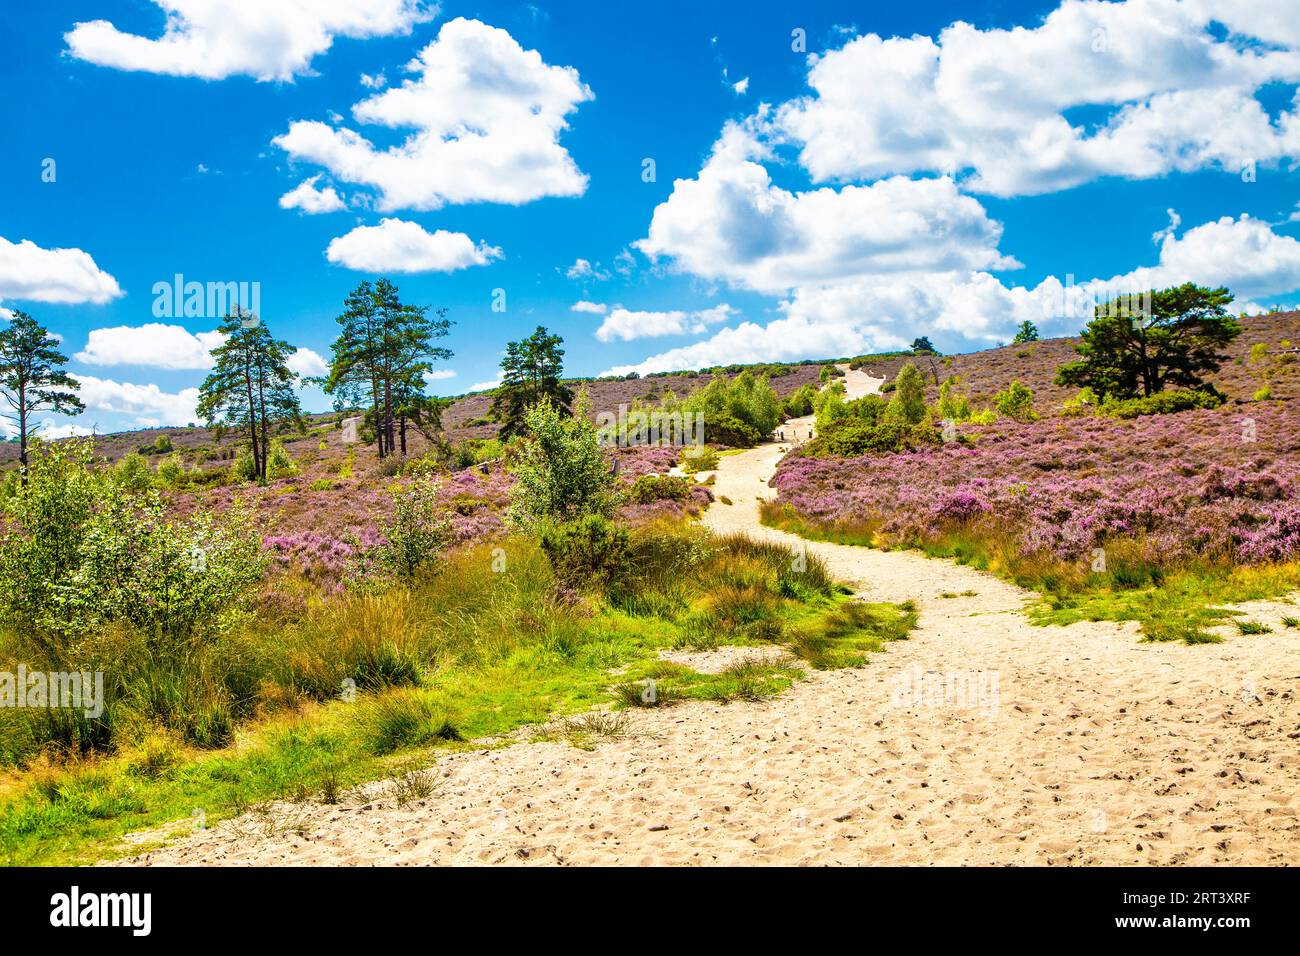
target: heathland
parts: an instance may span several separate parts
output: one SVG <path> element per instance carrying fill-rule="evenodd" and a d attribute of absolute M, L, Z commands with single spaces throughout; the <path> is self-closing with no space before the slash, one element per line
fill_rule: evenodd
<path fill-rule="evenodd" d="M 322 414 L 274 435 L 265 480 L 249 480 L 239 437 L 227 429 L 166 428 L 35 446 L 25 486 L 10 471 L 5 574 L 45 561 L 48 577 L 13 591 L 1 652 L 7 665 L 105 673 L 106 709 L 100 719 L 49 710 L 0 711 L 0 850 L 9 863 L 86 861 L 149 852 L 159 861 L 500 861 L 1295 862 L 1294 707 L 1297 621 L 1284 602 L 1300 584 L 1300 437 L 1292 404 L 1300 398 L 1300 313 L 1248 317 L 1201 398 L 1128 403 L 1055 384 L 1077 341 L 1044 339 L 950 358 L 923 351 L 644 378 L 572 382 L 574 417 L 543 402 L 503 441 L 491 394 L 460 397 L 381 460 L 361 412 Z M 706 449 L 601 443 L 596 417 L 619 410 L 705 411 L 729 439 Z M 936 704 L 924 674 L 943 678 Z"/>

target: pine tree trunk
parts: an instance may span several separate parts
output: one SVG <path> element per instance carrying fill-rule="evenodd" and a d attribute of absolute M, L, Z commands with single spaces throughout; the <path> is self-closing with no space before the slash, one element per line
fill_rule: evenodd
<path fill-rule="evenodd" d="M 18 406 L 20 434 L 20 462 L 21 482 L 24 487 L 28 484 L 28 448 L 27 425 L 28 413 L 25 396 L 25 382 L 20 382 L 18 390 L 19 401 Z"/>

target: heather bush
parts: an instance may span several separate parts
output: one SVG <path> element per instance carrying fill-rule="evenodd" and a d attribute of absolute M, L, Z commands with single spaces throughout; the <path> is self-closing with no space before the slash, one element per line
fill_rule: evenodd
<path fill-rule="evenodd" d="M 1204 562 L 1225 563 L 1300 559 L 1300 540 L 1293 535 L 1292 515 L 1300 488 L 1300 421 L 1272 403 L 1251 408 L 1249 419 L 1212 409 L 1192 409 L 1180 414 L 1121 419 L 1101 416 L 967 427 L 974 442 L 929 443 L 910 453 L 893 455 L 886 464 L 871 456 L 791 455 L 782 462 L 773 481 L 779 495 L 770 513 L 788 513 L 813 529 L 864 529 L 886 541 L 922 545 L 939 541 L 944 531 L 937 519 L 961 511 L 936 511 L 939 502 L 980 499 L 989 506 L 979 515 L 986 534 L 1014 563 L 1040 559 L 1088 568 L 1093 549 L 1126 540 L 1143 542 L 1144 560 L 1166 569 Z"/>

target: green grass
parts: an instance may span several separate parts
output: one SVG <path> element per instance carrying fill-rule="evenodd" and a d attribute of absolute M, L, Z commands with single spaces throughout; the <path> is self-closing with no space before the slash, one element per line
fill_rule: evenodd
<path fill-rule="evenodd" d="M 797 657 L 814 667 L 857 666 L 890 641 L 904 637 L 916 618 L 911 608 L 851 602 L 815 559 L 741 537 L 715 538 L 691 526 L 651 526 L 634 532 L 625 575 L 576 602 L 557 585 L 545 554 L 527 538 L 506 542 L 508 573 L 494 573 L 490 548 L 460 552 L 445 561 L 436 576 L 369 594 L 311 598 L 293 613 L 260 615 L 220 649 L 236 656 L 243 694 L 229 745 L 204 749 L 187 742 L 181 731 L 120 708 L 109 753 L 72 760 L 49 754 L 30 755 L 0 785 L 0 863 L 71 864 L 141 852 L 149 844 L 123 841 L 123 835 L 164 828 L 183 835 L 200 811 L 207 826 L 272 800 L 336 802 L 351 785 L 400 773 L 413 793 L 421 788 L 410 767 L 531 725 L 543 736 L 585 746 L 626 731 L 618 722 L 636 707 L 691 701 L 755 701 L 781 693 L 805 674 Z M 661 649 L 723 644 L 787 646 L 792 659 L 739 663 L 718 674 L 705 674 L 659 659 Z M 339 699 L 347 680 L 358 689 L 353 700 Z M 642 698 L 650 680 L 656 682 L 653 702 Z M 0 722 L 0 737 L 18 729 Z"/>
<path fill-rule="evenodd" d="M 900 543 L 882 541 L 874 526 L 820 526 L 805 520 L 774 502 L 763 507 L 763 523 L 811 539 L 858 546 L 911 546 L 933 557 L 944 557 L 997 575 L 1040 595 L 1027 611 L 1031 622 L 1042 625 L 1066 625 L 1080 621 L 1132 621 L 1138 623 L 1144 639 L 1152 641 L 1182 641 L 1189 644 L 1218 642 L 1222 639 L 1210 629 L 1235 622 L 1237 613 L 1223 606 L 1254 600 L 1280 599 L 1300 588 L 1300 562 L 1258 567 L 1207 565 L 1169 570 L 1151 563 L 1141 542 L 1121 541 L 1107 545 L 1109 570 L 1102 574 L 1089 573 L 1085 566 L 1021 555 L 1014 539 L 983 537 L 972 533 L 952 532 L 934 540 Z M 1267 631 L 1245 630 L 1241 633 L 1263 633 Z"/>

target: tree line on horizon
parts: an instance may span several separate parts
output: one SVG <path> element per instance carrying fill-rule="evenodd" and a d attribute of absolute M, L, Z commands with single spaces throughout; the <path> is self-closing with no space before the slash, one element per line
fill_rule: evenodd
<path fill-rule="evenodd" d="M 403 303 L 396 284 L 383 278 L 362 282 L 345 298 L 326 376 L 299 380 L 287 364 L 295 348 L 273 336 L 263 319 L 238 308 L 218 326 L 225 340 L 211 351 L 215 365 L 200 387 L 198 412 L 210 428 L 245 434 L 251 448 L 256 478 L 265 480 L 272 430 L 287 425 L 302 428 L 302 412 L 297 390 L 301 383 L 317 384 L 335 400 L 335 410 L 362 409 L 379 458 L 406 454 L 408 424 L 430 437 L 441 428 L 441 413 L 451 402 L 425 394 L 425 374 L 454 353 L 437 342 L 450 333 L 447 309 Z M 1151 304 L 1139 315 L 1109 303 L 1099 304 L 1075 347 L 1081 358 L 1058 369 L 1057 383 L 1088 388 L 1101 397 L 1149 396 L 1166 388 L 1207 388 L 1205 376 L 1216 372 L 1226 357 L 1221 353 L 1244 329 L 1226 307 L 1234 298 L 1226 288 L 1206 288 L 1190 282 L 1141 297 Z M 86 410 L 76 393 L 80 383 L 63 369 L 69 359 L 59 351 L 60 340 L 20 309 L 0 332 L 0 394 L 11 410 L 1 414 L 17 427 L 20 468 L 27 470 L 32 414 L 42 410 L 73 416 Z M 524 434 L 528 409 L 549 401 L 562 416 L 572 415 L 573 393 L 563 380 L 563 338 L 539 325 L 531 336 L 507 344 L 490 412 L 505 440 Z M 1017 329 L 1016 343 L 1037 341 L 1040 335 L 1031 321 Z M 913 343 L 914 354 L 939 354 L 924 335 Z"/>

